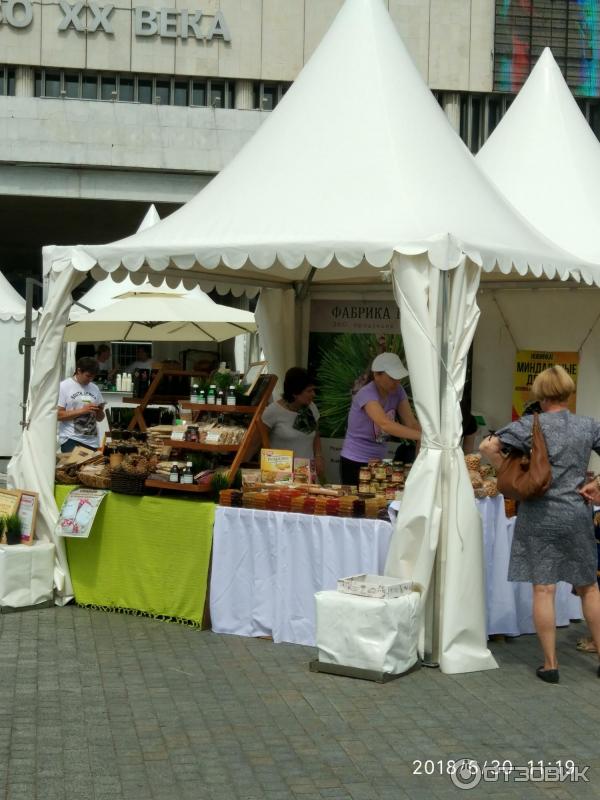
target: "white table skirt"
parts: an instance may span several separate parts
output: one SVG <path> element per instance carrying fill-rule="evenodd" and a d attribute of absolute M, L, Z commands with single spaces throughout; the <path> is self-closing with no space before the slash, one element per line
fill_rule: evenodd
<path fill-rule="evenodd" d="M 501 497 L 476 502 L 483 519 L 484 550 L 486 586 L 487 635 L 501 634 L 512 636 L 535 633 L 532 615 L 532 587 L 531 583 L 517 582 L 511 583 L 507 579 L 509 561 L 516 518 L 505 519 L 504 503 Z M 560 581 L 557 585 L 556 600 L 556 621 L 558 626 L 568 625 L 571 619 L 582 619 L 581 600 L 571 593 L 571 585 Z"/>
<path fill-rule="evenodd" d="M 382 521 L 313 516 L 300 514 L 218 507 L 215 515 L 210 601 L 212 628 L 215 632 L 251 636 L 271 636 L 275 642 L 287 642 L 315 646 L 315 595 L 317 591 L 334 590 L 338 578 L 361 573 L 382 574 L 392 532 L 392 525 Z M 488 633 L 514 636 L 534 632 L 531 610 L 531 584 L 508 582 L 507 575 L 514 520 L 506 520 L 502 498 L 476 501 L 483 519 Z M 570 619 L 581 619 L 580 599 L 570 595 L 570 585 L 559 584 L 557 595 L 557 625 L 566 625 Z"/>
<path fill-rule="evenodd" d="M 217 507 L 214 526 L 210 602 L 212 629 L 216 632 L 252 636 L 272 636 L 274 641 L 315 645 L 315 605 L 314 594 L 318 591 L 335 589 L 338 578 L 363 572 L 379 574 L 385 561 L 391 534 L 391 524 L 382 521 L 313 516 L 301 514 Z"/>

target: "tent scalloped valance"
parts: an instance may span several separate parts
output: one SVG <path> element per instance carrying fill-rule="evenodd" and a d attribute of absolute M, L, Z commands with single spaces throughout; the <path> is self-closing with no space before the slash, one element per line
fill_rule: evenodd
<path fill-rule="evenodd" d="M 352 269 L 365 262 L 377 270 L 390 266 L 395 253 L 411 256 L 426 253 L 432 265 L 441 270 L 454 269 L 465 255 L 487 273 L 497 269 L 505 275 L 514 270 L 522 276 L 530 273 L 536 277 L 570 279 L 600 286 L 595 267 L 566 254 L 562 262 L 532 262 L 528 256 L 489 250 L 466 243 L 451 235 L 442 235 L 432 240 L 407 244 L 385 245 L 368 249 L 359 246 L 336 249 L 334 245 L 312 246 L 309 252 L 297 244 L 291 244 L 279 249 L 257 245 L 235 248 L 207 248 L 193 254 L 177 254 L 170 257 L 161 253 L 115 253 L 99 254 L 97 258 L 82 246 L 66 248 L 49 247 L 44 249 L 45 273 L 62 271 L 70 265 L 79 271 L 90 271 L 97 281 L 108 274 L 116 280 L 123 280 L 124 275 L 139 276 L 140 283 L 147 275 L 152 281 L 152 273 L 159 275 L 171 267 L 181 270 L 186 289 L 198 284 L 214 286 L 221 295 L 235 289 L 226 288 L 226 276 L 220 275 L 220 281 L 185 280 L 185 274 L 197 266 L 209 271 L 224 267 L 235 272 L 250 266 L 263 272 L 278 264 L 289 270 L 299 269 L 304 263 L 319 270 L 336 264 L 346 269 Z M 162 274 L 159 283 L 165 279 Z M 246 276 L 251 284 L 251 276 Z"/>
<path fill-rule="evenodd" d="M 141 285 L 147 281 L 153 286 L 157 288 L 166 283 L 169 288 L 175 290 L 181 287 L 187 291 L 198 287 L 207 293 L 214 291 L 221 296 L 231 294 L 235 297 L 240 297 L 245 294 L 251 299 L 260 293 L 260 287 L 245 286 L 244 284 L 230 284 L 216 280 L 210 275 L 200 279 L 198 275 L 151 272 L 131 272 L 122 266 L 109 276 L 116 285 L 128 279 L 135 285 Z M 97 281 L 101 281 L 107 277 L 106 272 L 97 264 L 90 272 L 92 278 Z"/>

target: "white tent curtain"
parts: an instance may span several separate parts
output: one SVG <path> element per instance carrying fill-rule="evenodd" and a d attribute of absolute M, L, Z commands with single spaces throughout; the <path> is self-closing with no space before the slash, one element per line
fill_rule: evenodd
<path fill-rule="evenodd" d="M 61 273 L 50 274 L 47 303 L 39 323 L 36 347 L 37 355 L 30 385 L 27 412 L 28 427 L 8 468 L 8 483 L 10 487 L 35 489 L 39 494 L 39 511 L 37 520 L 36 537 L 41 540 L 54 542 L 56 546 L 55 583 L 57 604 L 63 604 L 72 598 L 73 593 L 63 539 L 54 535 L 54 527 L 58 517 L 58 510 L 54 498 L 54 481 L 56 446 L 56 414 L 58 391 L 61 374 L 63 336 L 71 303 L 71 292 L 85 278 L 85 274 L 68 267 Z"/>
<path fill-rule="evenodd" d="M 0 375 L 5 376 L 0 391 L 0 406 L 2 410 L 0 417 L 0 457 L 10 457 L 16 449 L 21 436 L 21 429 L 22 409 L 24 356 L 18 353 L 18 343 L 25 333 L 25 324 L 23 319 L 0 319 L 0 338 L 2 345 L 0 349 Z M 35 326 L 33 330 L 35 336 Z"/>
<path fill-rule="evenodd" d="M 476 671 L 497 666 L 486 644 L 482 526 L 461 449 L 462 419 L 459 405 L 465 381 L 468 351 L 473 338 L 479 314 L 476 298 L 481 270 L 464 256 L 458 267 L 445 273 L 433 266 L 426 255 L 411 257 L 397 256 L 392 264 L 395 295 L 400 308 L 401 327 L 414 402 L 423 430 L 421 450 L 408 479 L 386 566 L 386 573 L 418 582 L 429 592 L 437 549 L 439 562 L 438 579 L 432 589 L 439 596 L 433 599 L 441 610 L 438 641 L 440 669 L 447 673 Z"/>
<path fill-rule="evenodd" d="M 280 379 L 276 387 L 275 396 L 279 396 L 283 389 L 283 379 L 287 370 L 291 367 L 297 365 L 296 338 L 295 291 L 291 289 L 262 289 L 255 314 L 258 327 L 260 346 L 264 352 L 268 365 L 269 373 L 277 375 Z"/>

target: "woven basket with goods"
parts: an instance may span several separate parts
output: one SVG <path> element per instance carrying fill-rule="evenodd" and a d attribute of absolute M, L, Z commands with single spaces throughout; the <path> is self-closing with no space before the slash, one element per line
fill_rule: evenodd
<path fill-rule="evenodd" d="M 145 485 L 146 475 L 132 475 L 121 472 L 112 472 L 110 479 L 110 488 L 113 492 L 132 495 L 143 495 L 145 491 Z"/>
<path fill-rule="evenodd" d="M 154 466 L 152 460 L 138 454 L 125 455 L 123 460 L 117 469 L 111 471 L 110 482 L 110 486 L 111 490 L 117 493 L 136 495 L 140 495 L 144 494 L 146 477 Z"/>
<path fill-rule="evenodd" d="M 109 466 L 106 464 L 98 464 L 96 465 L 88 465 L 80 468 L 78 472 L 78 478 L 80 483 L 86 487 L 102 489 L 109 489 L 111 486 L 111 475 Z"/>
<path fill-rule="evenodd" d="M 78 483 L 78 465 L 71 465 L 68 467 L 57 467 L 55 471 L 55 483 L 61 485 L 72 485 Z"/>

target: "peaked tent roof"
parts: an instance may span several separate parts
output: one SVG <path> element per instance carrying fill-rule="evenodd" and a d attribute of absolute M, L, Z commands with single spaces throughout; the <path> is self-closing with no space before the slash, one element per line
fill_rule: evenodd
<path fill-rule="evenodd" d="M 26 311 L 26 303 L 19 293 L 15 290 L 1 272 L 0 274 L 0 321 L 6 321 L 13 319 L 17 321 L 21 321 L 25 319 Z M 33 320 L 37 317 L 37 311 L 33 310 L 32 315 Z"/>
<path fill-rule="evenodd" d="M 514 206 L 539 230 L 563 248 L 586 260 L 600 262 L 600 234 L 597 226 L 600 215 L 600 144 L 581 112 L 549 48 L 545 48 L 525 84 L 501 121 L 476 157 L 478 164 Z"/>
<path fill-rule="evenodd" d="M 584 275 L 585 280 L 600 279 L 600 271 L 584 265 L 573 266 L 576 260 L 555 248 L 518 215 L 481 171 L 455 132 L 416 69 L 381 0 L 347 0 L 325 37 L 287 94 L 250 141 L 218 176 L 191 201 L 152 228 L 106 246 L 44 247 L 45 269 L 59 271 L 71 263 L 80 270 L 98 267 L 107 272 L 149 268 L 160 273 L 172 265 L 185 270 L 204 268 L 222 275 L 233 269 L 250 281 L 268 268 L 268 279 L 287 283 L 307 276 L 311 266 L 318 267 L 315 282 L 373 280 L 373 268 L 388 266 L 395 250 L 410 254 L 428 251 L 431 262 L 444 269 L 456 265 L 463 251 L 490 271 L 497 263 L 506 274 L 514 267 L 523 275 L 530 268 L 536 274 Z"/>

